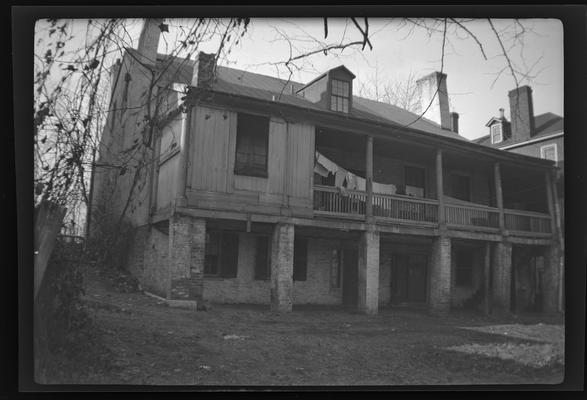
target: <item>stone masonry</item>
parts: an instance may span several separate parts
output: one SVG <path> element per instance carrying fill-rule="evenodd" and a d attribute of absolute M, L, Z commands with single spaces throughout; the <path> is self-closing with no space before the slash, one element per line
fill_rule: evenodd
<path fill-rule="evenodd" d="M 441 236 L 433 240 L 432 260 L 430 280 L 430 312 L 434 314 L 442 314 L 446 313 L 450 310 L 451 298 L 451 239 L 445 236 Z"/>
<path fill-rule="evenodd" d="M 497 313 L 506 313 L 510 312 L 511 304 L 511 286 L 512 264 L 512 247 L 511 243 L 502 242 L 494 243 L 492 261 L 493 278 L 492 281 L 493 303 L 493 311 Z"/>
<path fill-rule="evenodd" d="M 363 313 L 368 314 L 377 314 L 378 310 L 379 280 L 379 263 L 380 241 L 379 232 L 370 230 L 363 232 L 359 244 L 358 267 L 358 310 Z"/>
<path fill-rule="evenodd" d="M 294 243 L 294 224 L 289 224 L 280 223 L 275 226 L 271 241 L 271 310 L 281 312 L 291 312 L 293 300 L 293 265 Z"/>
<path fill-rule="evenodd" d="M 205 252 L 206 224 L 204 219 L 196 219 L 188 216 L 176 215 L 170 219 L 169 226 L 169 250 L 168 279 L 167 298 L 173 300 L 177 299 L 182 300 L 202 300 L 204 284 L 203 279 Z"/>

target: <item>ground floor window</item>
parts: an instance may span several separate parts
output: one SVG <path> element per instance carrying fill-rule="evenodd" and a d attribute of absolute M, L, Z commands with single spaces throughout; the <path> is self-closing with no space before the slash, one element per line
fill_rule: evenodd
<path fill-rule="evenodd" d="M 204 272 L 205 276 L 213 276 L 227 278 L 235 278 L 237 275 L 238 251 L 238 234 L 226 232 L 207 232 L 206 238 Z"/>

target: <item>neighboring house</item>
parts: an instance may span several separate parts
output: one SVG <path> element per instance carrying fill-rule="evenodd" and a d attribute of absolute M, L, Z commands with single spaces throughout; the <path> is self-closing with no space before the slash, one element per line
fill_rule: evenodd
<path fill-rule="evenodd" d="M 156 21 L 147 21 L 137 50 L 129 49 L 113 73 L 112 102 L 130 110 L 112 111 L 104 130 L 98 166 L 111 163 L 120 152 L 132 147 L 137 137 L 130 133 L 144 118 L 145 93 L 165 93 L 165 103 L 160 105 L 161 123 L 153 136 L 158 162 L 139 176 L 99 167 L 95 172 L 93 207 L 118 213 L 125 208 L 135 232 L 127 265 L 147 291 L 167 298 L 226 303 L 270 304 L 273 310 L 290 311 L 295 304 L 345 305 L 367 313 L 376 313 L 380 304 L 420 304 L 439 314 L 464 306 L 505 311 L 536 306 L 548 312 L 558 308 L 558 254 L 550 180 L 554 167 L 553 162 L 489 148 L 471 142 L 457 134 L 458 114 L 449 112 L 445 75 L 436 72 L 418 81 L 426 118 L 387 104 L 353 96 L 353 73 L 341 65 L 304 84 L 215 65 L 215 56 L 199 52 L 196 62 L 156 54 L 160 31 Z M 544 275 L 542 286 L 511 291 L 516 279 L 525 280 L 512 270 L 512 261 L 522 249 L 530 249 L 533 258 L 542 260 Z M 147 90 L 149 70 L 170 71 L 159 80 L 160 89 Z M 134 192 L 131 206 L 124 200 L 131 188 Z"/>
<path fill-rule="evenodd" d="M 491 118 L 487 123 L 489 134 L 474 140 L 476 143 L 507 151 L 554 161 L 557 167 L 556 173 L 553 177 L 556 187 L 556 199 L 554 203 L 557 208 L 555 212 L 561 246 L 561 250 L 564 249 L 564 118 L 549 112 L 534 116 L 532 89 L 528 86 L 523 86 L 508 92 L 511 122 L 504 117 L 504 108 L 500 109 L 500 116 Z M 560 304 L 562 307 L 564 285 L 561 273 L 561 295 Z"/>

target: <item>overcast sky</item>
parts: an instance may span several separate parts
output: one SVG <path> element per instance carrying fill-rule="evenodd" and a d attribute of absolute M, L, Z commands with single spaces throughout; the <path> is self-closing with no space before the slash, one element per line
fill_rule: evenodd
<path fill-rule="evenodd" d="M 501 53 L 500 45 L 486 20 L 476 20 L 467 23 L 467 28 L 474 33 L 483 45 L 487 60 L 483 56 L 476 42 L 461 32 L 460 38 L 451 33 L 447 37 L 443 70 L 446 74 L 451 108 L 460 114 L 460 133 L 471 140 L 488 133 L 485 124 L 491 117 L 499 114 L 499 108 L 503 107 L 509 120 L 508 91 L 515 88 L 515 81 L 506 69 L 495 82 L 497 75 L 507 64 Z M 321 54 L 312 57 L 305 63 L 301 71 L 296 71 L 292 79 L 306 83 L 318 74 L 336 66 L 343 64 L 355 74 L 358 81 L 367 82 L 374 81 L 376 72 L 379 82 L 405 80 L 411 72 L 420 77 L 441 68 L 442 32 L 429 37 L 424 29 L 414 29 L 410 35 L 408 27 L 402 28 L 399 21 L 370 18 L 373 49 L 346 51 L 339 57 Z M 550 19 L 522 20 L 525 27 L 531 29 L 524 36 L 524 45 L 516 45 L 509 52 L 516 67 L 523 71 L 529 71 L 533 78 L 519 82 L 532 86 L 535 116 L 548 111 L 563 116 L 563 26 L 558 20 Z M 306 42 L 308 34 L 319 40 L 324 41 L 323 19 L 254 19 L 246 39 L 230 53 L 231 66 L 269 75 L 277 75 L 276 67 L 267 63 L 287 59 L 289 55 L 289 45 L 275 29 L 293 39 L 298 52 L 317 48 L 316 44 Z M 329 38 L 341 38 L 346 28 L 346 37 L 350 40 L 357 40 L 361 37 L 349 20 L 329 20 Z M 496 29 L 500 31 L 512 26 L 513 20 L 493 20 Z M 506 37 L 503 44 L 508 48 L 514 43 Z M 287 69 L 281 68 L 279 72 L 282 77 L 287 77 Z"/>
<path fill-rule="evenodd" d="M 449 30 L 447 36 L 443 69 L 447 76 L 451 110 L 460 113 L 459 127 L 460 134 L 470 139 L 488 134 L 485 124 L 491 117 L 499 115 L 499 108 L 505 108 L 505 115 L 509 119 L 508 91 L 515 88 L 515 82 L 508 70 L 500 45 L 486 19 L 466 21 L 466 28 L 476 35 L 487 57 L 486 61 L 477 43 L 462 30 L 457 34 Z M 355 89 L 362 83 L 369 85 L 377 80 L 382 83 L 404 81 L 411 74 L 417 78 L 441 69 L 442 39 L 442 24 L 438 28 L 438 32 L 430 36 L 425 30 L 411 25 L 404 26 L 400 20 L 369 18 L 370 34 L 373 50 L 356 47 L 340 53 L 318 54 L 303 60 L 290 79 L 300 82 L 308 82 L 324 71 L 343 64 L 356 75 Z M 324 40 L 323 19 L 269 19 L 253 19 L 245 36 L 231 49 L 231 53 L 221 59 L 221 64 L 258 73 L 287 78 L 288 70 L 282 65 L 274 64 L 288 59 L 291 49 L 293 56 L 319 48 L 321 42 L 336 43 L 360 40 L 360 34 L 349 19 L 329 19 L 329 36 Z M 513 20 L 492 20 L 497 31 L 502 33 L 502 38 L 515 68 L 531 75 L 531 79 L 522 79 L 519 83 L 532 86 L 535 116 L 547 112 L 563 116 L 563 28 L 561 23 L 554 19 L 521 20 L 526 30 L 523 46 L 511 38 Z M 159 44 L 159 53 L 165 53 L 181 28 L 188 28 L 194 20 L 166 19 L 169 29 Z M 136 47 L 143 20 L 129 20 L 127 28 L 131 38 L 124 45 Z M 87 20 L 76 20 L 76 42 L 84 39 Z M 200 50 L 210 52 L 217 51 L 217 42 L 202 45 Z"/>

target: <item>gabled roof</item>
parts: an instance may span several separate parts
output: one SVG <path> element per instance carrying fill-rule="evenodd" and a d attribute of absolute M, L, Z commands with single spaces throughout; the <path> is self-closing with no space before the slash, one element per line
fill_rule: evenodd
<path fill-rule="evenodd" d="M 497 117 L 492 117 L 486 124 L 485 126 L 487 127 L 491 126 L 494 122 L 498 122 L 501 123 L 502 121 L 502 119 Z"/>
<path fill-rule="evenodd" d="M 535 130 L 529 140 L 533 140 L 564 131 L 564 118 L 552 113 L 548 112 L 534 117 Z M 494 145 L 491 144 L 490 135 L 486 135 L 473 140 L 475 143 L 493 147 L 502 147 L 515 144 L 523 143 L 526 140 L 520 140 L 513 137 L 513 136 L 505 140 Z"/>
<path fill-rule="evenodd" d="M 236 95 L 250 97 L 262 100 L 269 100 L 281 103 L 321 111 L 332 112 L 294 93 L 308 85 L 297 82 L 222 66 L 217 66 L 216 80 L 212 86 L 212 90 Z M 389 104 L 363 98 L 353 95 L 353 107 L 349 115 L 356 118 L 368 119 L 378 122 L 395 125 L 399 127 L 407 125 L 411 128 L 442 136 L 469 142 L 469 140 L 449 130 L 442 129 L 439 125 L 414 113 Z M 194 61 L 176 58 L 169 63 L 169 56 L 158 54 L 158 69 L 167 74 L 173 74 L 172 80 L 177 83 L 190 84 L 193 70 Z M 352 74 L 347 68 L 342 65 L 333 69 L 343 69 Z"/>

